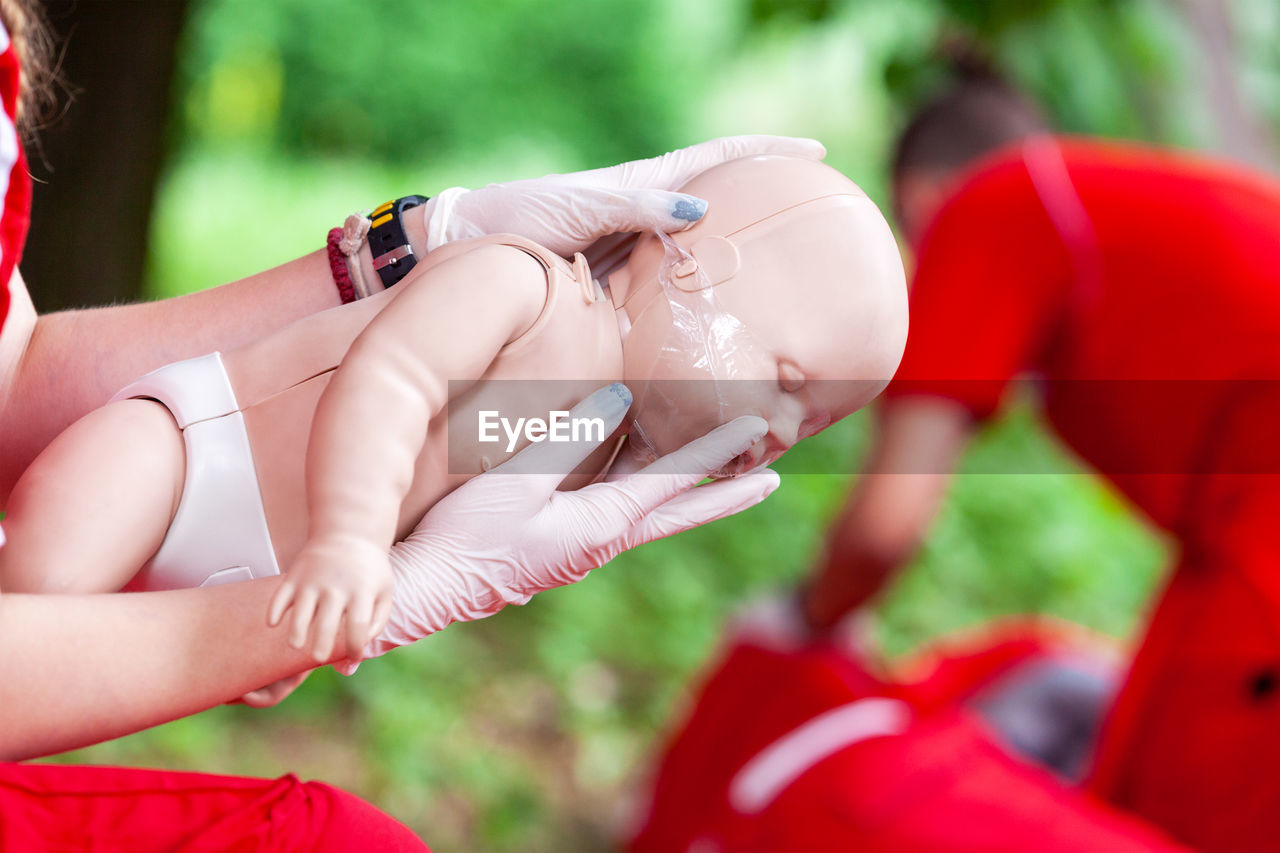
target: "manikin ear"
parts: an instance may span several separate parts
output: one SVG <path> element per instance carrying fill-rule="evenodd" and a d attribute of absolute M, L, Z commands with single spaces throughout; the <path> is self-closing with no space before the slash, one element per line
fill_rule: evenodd
<path fill-rule="evenodd" d="M 727 238 L 719 236 L 710 236 L 698 240 L 689 249 L 690 256 L 677 265 L 674 271 L 674 285 L 686 292 L 693 292 L 720 284 L 736 275 L 741 266 L 741 258 L 737 247 Z"/>

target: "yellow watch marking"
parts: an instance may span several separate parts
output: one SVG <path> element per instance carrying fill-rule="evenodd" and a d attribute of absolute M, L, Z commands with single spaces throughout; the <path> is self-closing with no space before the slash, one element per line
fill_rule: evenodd
<path fill-rule="evenodd" d="M 392 220 L 393 215 L 389 213 L 385 215 L 373 220 L 371 226 L 373 228 L 379 227 L 383 224 Z"/>

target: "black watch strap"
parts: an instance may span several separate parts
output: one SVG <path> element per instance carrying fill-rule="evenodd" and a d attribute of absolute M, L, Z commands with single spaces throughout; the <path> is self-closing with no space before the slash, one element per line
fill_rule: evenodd
<path fill-rule="evenodd" d="M 368 239 L 372 252 L 374 268 L 386 289 L 403 279 L 416 264 L 417 259 L 408 240 L 401 218 L 403 212 L 428 202 L 427 196 L 409 195 L 382 204 L 370 214 L 371 224 Z"/>

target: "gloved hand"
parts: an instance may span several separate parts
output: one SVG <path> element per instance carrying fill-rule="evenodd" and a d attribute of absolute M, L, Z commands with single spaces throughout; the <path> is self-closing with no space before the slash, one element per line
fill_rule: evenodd
<path fill-rule="evenodd" d="M 556 491 L 556 487 L 600 442 L 534 443 L 503 464 L 472 479 L 437 503 L 408 538 L 392 547 L 391 561 L 396 585 L 391 615 L 383 632 L 364 649 L 367 658 L 413 642 L 454 622 L 481 619 L 511 604 L 523 604 L 539 591 L 575 582 L 623 551 L 735 513 L 761 501 L 779 485 L 778 474 L 764 467 L 738 479 L 721 480 L 694 488 L 705 476 L 751 446 L 768 429 L 764 419 L 743 416 L 630 475 L 567 492 Z M 570 416 L 603 418 L 606 437 L 614 431 L 632 402 L 626 387 L 616 384 L 597 391 L 573 409 Z M 349 662 L 338 669 L 352 671 Z"/>
<path fill-rule="evenodd" d="M 816 140 L 760 135 L 720 138 L 648 159 L 594 170 L 491 185 L 473 191 L 455 187 L 439 193 L 423 206 L 430 251 L 449 241 L 500 233 L 515 233 L 535 241 L 566 257 L 584 249 L 599 237 L 616 232 L 652 230 L 679 231 L 692 226 L 705 212 L 707 202 L 674 191 L 700 172 L 729 160 L 760 154 L 780 154 L 817 159 L 825 157 L 825 148 Z"/>

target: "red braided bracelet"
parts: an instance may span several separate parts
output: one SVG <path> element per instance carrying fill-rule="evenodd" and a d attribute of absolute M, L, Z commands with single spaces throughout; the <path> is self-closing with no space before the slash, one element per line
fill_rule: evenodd
<path fill-rule="evenodd" d="M 343 305 L 355 301 L 357 297 L 347 264 L 347 260 L 339 246 L 344 234 L 343 228 L 335 227 L 328 232 L 327 243 L 327 248 L 329 263 L 333 279 L 341 298 Z"/>

